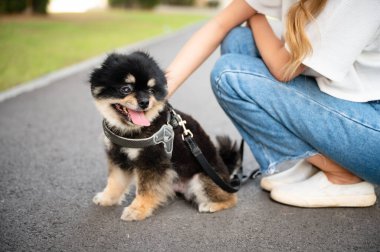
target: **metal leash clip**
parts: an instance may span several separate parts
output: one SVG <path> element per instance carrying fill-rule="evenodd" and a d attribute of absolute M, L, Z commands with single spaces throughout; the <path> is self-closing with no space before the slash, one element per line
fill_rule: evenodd
<path fill-rule="evenodd" d="M 182 136 L 182 140 L 185 140 L 185 136 L 186 138 L 188 136 L 193 137 L 193 133 L 188 129 L 187 129 L 185 125 L 187 122 L 181 118 L 182 117 L 173 110 L 175 109 L 171 109 L 172 119 L 170 123 L 170 124 L 174 125 L 178 125 L 182 127 L 183 131 Z"/>
<path fill-rule="evenodd" d="M 188 129 L 187 129 L 185 125 L 186 123 L 186 121 L 181 119 L 180 115 L 178 115 L 180 119 L 179 123 L 180 127 L 181 125 L 183 129 L 182 138 L 183 140 L 186 138 L 184 137 L 190 135 L 188 136 L 193 137 L 193 133 Z"/>

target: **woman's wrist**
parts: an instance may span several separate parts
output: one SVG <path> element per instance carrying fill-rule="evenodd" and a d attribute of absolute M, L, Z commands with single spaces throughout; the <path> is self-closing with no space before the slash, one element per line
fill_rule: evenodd
<path fill-rule="evenodd" d="M 173 75 L 171 75 L 171 72 L 167 70 L 165 74 L 167 86 L 167 89 L 168 93 L 166 97 L 167 99 L 171 97 L 178 87 L 179 85 L 177 80 L 173 79 Z"/>

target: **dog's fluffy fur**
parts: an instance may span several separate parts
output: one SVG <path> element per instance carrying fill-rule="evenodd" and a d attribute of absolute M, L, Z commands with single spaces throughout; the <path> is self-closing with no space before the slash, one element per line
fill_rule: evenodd
<path fill-rule="evenodd" d="M 124 209 L 121 219 L 129 221 L 146 219 L 159 206 L 163 204 L 177 193 L 183 194 L 186 199 L 196 203 L 200 212 L 214 212 L 233 207 L 237 202 L 236 194 L 223 191 L 204 173 L 181 137 L 181 127 L 176 127 L 175 132 L 174 148 L 171 161 L 167 156 L 162 144 L 151 146 L 141 149 L 121 147 L 111 142 L 105 137 L 105 147 L 108 158 L 108 177 L 107 184 L 104 190 L 96 195 L 93 200 L 97 205 L 108 206 L 121 204 L 133 181 L 136 185 L 136 196 L 132 203 Z M 129 138 L 144 138 L 149 137 L 159 130 L 162 125 L 167 123 L 168 105 L 165 99 L 167 92 L 166 80 L 163 72 L 152 58 L 143 52 L 135 52 L 129 55 L 115 54 L 109 55 L 100 68 L 94 70 L 90 77 L 91 91 L 98 109 L 113 131 L 121 136 Z M 241 161 L 235 144 L 226 137 L 218 137 L 219 149 L 215 148 L 210 139 L 200 126 L 192 117 L 176 110 L 187 123 L 186 127 L 191 130 L 196 141 L 209 162 L 223 179 L 228 182 L 233 171 L 239 166 Z M 137 113 L 145 118 L 143 122 L 135 120 L 131 113 Z"/>

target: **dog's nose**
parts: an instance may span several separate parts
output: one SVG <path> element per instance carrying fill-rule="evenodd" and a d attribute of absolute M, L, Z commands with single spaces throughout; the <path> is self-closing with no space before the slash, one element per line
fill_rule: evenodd
<path fill-rule="evenodd" d="M 143 109 L 147 108 L 149 105 L 149 99 L 143 99 L 142 101 L 141 99 L 138 103 L 139 107 Z"/>

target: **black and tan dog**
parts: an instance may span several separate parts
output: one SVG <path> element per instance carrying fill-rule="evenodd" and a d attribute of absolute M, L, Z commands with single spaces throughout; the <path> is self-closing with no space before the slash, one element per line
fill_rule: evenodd
<path fill-rule="evenodd" d="M 96 195 L 93 200 L 97 205 L 108 206 L 121 204 L 133 181 L 136 185 L 136 197 L 130 205 L 125 208 L 121 217 L 124 220 L 142 220 L 151 215 L 154 209 L 163 204 L 177 193 L 183 194 L 186 199 L 196 203 L 200 212 L 214 212 L 233 207 L 237 202 L 236 194 L 223 191 L 206 175 L 202 172 L 201 168 L 181 138 L 180 126 L 174 130 L 174 146 L 171 159 L 166 153 L 162 144 L 140 148 L 131 148 L 123 147 L 113 143 L 105 136 L 105 147 L 108 158 L 109 172 L 107 184 L 104 190 Z M 159 130 L 163 124 L 167 123 L 170 108 L 165 99 L 167 92 L 166 80 L 163 72 L 152 58 L 143 52 L 135 52 L 129 55 L 115 54 L 109 55 L 100 68 L 94 70 L 90 78 L 91 90 L 96 105 L 112 132 L 123 137 L 140 139 L 149 137 Z M 218 138 L 219 148 L 215 148 L 208 136 L 194 119 L 183 113 L 175 110 L 187 122 L 186 127 L 191 130 L 196 141 L 209 162 L 223 179 L 228 182 L 235 168 L 239 166 L 241 161 L 236 146 L 227 138 Z"/>

